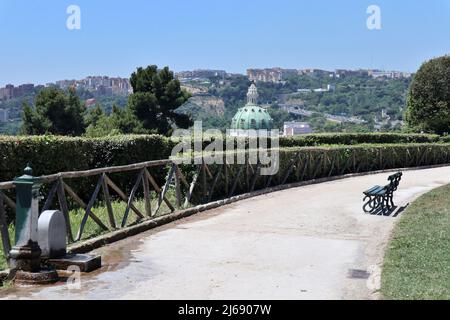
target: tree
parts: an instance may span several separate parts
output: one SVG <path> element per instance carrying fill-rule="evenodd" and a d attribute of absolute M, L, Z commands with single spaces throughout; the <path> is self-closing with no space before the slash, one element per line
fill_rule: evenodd
<path fill-rule="evenodd" d="M 436 133 L 441 134 L 450 132 L 450 56 L 446 56 L 434 59 L 423 64 L 415 76 L 410 86 L 407 101 L 407 110 L 405 115 L 408 126 L 415 131 L 423 131 L 429 133 Z"/>
<path fill-rule="evenodd" d="M 24 134 L 35 135 L 39 135 L 48 131 L 51 126 L 50 120 L 43 117 L 32 109 L 32 107 L 26 102 L 23 103 L 22 120 L 22 126 L 20 131 Z"/>
<path fill-rule="evenodd" d="M 144 129 L 162 134 L 170 134 L 174 125 L 181 128 L 189 128 L 193 123 L 188 115 L 178 113 L 175 111 L 189 99 L 190 94 L 181 88 L 180 83 L 174 76 L 168 67 L 158 71 L 157 66 L 153 65 L 144 69 L 139 67 L 132 75 L 130 81 L 133 88 L 133 94 L 130 95 L 127 106 L 131 113 L 141 122 Z"/>
<path fill-rule="evenodd" d="M 156 133 L 156 131 L 148 130 L 144 129 L 142 123 L 137 119 L 135 115 L 131 113 L 127 108 L 123 109 L 114 105 L 113 106 L 112 113 L 109 118 L 110 123 L 113 128 L 118 130 L 124 134 L 137 134 L 152 133 Z"/>
<path fill-rule="evenodd" d="M 88 125 L 85 136 L 89 137 L 96 137 L 109 136 L 123 134 L 136 134 L 151 133 L 143 128 L 141 123 L 129 110 L 120 108 L 113 104 L 112 112 L 110 116 L 107 116 L 103 111 L 100 106 L 98 106 L 90 111 L 86 117 L 86 121 Z"/>
<path fill-rule="evenodd" d="M 22 133 L 31 135 L 50 134 L 79 136 L 84 133 L 85 129 L 84 118 L 85 107 L 78 98 L 74 89 L 70 89 L 67 94 L 63 91 L 54 87 L 50 87 L 40 91 L 35 100 L 35 104 L 34 108 L 24 102 L 22 118 L 23 122 L 22 129 Z"/>
<path fill-rule="evenodd" d="M 79 135 L 83 134 L 85 130 L 84 115 L 86 111 L 86 107 L 80 100 L 75 90 L 76 89 L 69 89 L 66 107 L 65 107 L 63 116 L 67 118 L 59 119 L 58 118 L 62 133 L 62 134 L 73 135 Z"/>
<path fill-rule="evenodd" d="M 96 126 L 100 119 L 105 116 L 105 114 L 103 110 L 99 104 L 96 104 L 94 108 L 90 109 L 86 114 L 84 120 L 86 126 L 88 127 L 92 126 Z"/>

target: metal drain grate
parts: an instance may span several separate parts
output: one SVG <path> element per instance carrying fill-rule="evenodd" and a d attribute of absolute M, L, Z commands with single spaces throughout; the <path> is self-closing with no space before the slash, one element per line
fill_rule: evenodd
<path fill-rule="evenodd" d="M 356 279 L 368 279 L 370 276 L 370 272 L 369 274 L 366 270 L 354 269 L 349 269 L 348 276 L 349 278 Z"/>

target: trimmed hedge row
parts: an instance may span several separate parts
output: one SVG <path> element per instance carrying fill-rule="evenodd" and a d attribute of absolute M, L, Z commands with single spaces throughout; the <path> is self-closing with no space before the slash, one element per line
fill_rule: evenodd
<path fill-rule="evenodd" d="M 310 147 L 298 148 L 287 148 L 280 150 L 279 172 L 271 178 L 269 186 L 275 186 L 286 183 L 292 183 L 348 174 L 402 168 L 450 164 L 450 144 L 400 144 L 385 146 L 340 146 L 324 148 L 314 148 Z M 252 177 L 253 172 L 244 170 L 239 177 L 236 192 L 241 193 L 247 192 L 249 188 L 248 184 Z M 255 184 L 255 189 L 261 189 L 268 186 L 268 177 L 259 177 Z M 228 188 L 222 180 L 218 185 L 217 190 L 229 190 L 233 181 L 229 181 Z M 230 168 L 233 178 L 239 171 L 239 166 L 235 165 Z M 215 165 L 210 171 L 216 172 L 219 166 Z"/>
<path fill-rule="evenodd" d="M 0 137 L 0 181 L 8 181 L 21 174 L 25 166 L 30 163 L 36 175 L 44 175 L 67 171 L 74 171 L 128 164 L 168 158 L 174 145 L 169 139 L 159 135 L 130 135 L 94 139 L 48 136 L 12 137 Z"/>
<path fill-rule="evenodd" d="M 422 143 L 439 143 L 450 142 L 450 138 L 432 134 L 414 134 L 392 133 L 325 133 L 321 134 L 310 134 L 279 138 L 279 145 L 281 148 L 292 147 L 316 147 L 321 146 L 344 145 L 378 144 L 399 144 Z M 215 138 L 209 137 L 205 137 L 203 143 L 203 147 L 206 147 Z M 246 139 L 246 144 L 248 147 L 249 139 Z M 271 146 L 270 139 L 266 145 Z"/>
<path fill-rule="evenodd" d="M 10 180 L 21 173 L 27 162 L 31 164 L 36 175 L 42 175 L 65 171 L 81 170 L 140 162 L 168 158 L 175 143 L 168 138 L 158 135 L 126 135 L 101 138 L 80 138 L 49 136 L 0 136 L 0 181 Z M 348 133 L 350 134 L 312 134 L 294 137 L 280 137 L 280 147 L 298 147 L 328 145 L 352 145 L 366 143 L 382 144 L 391 143 L 433 143 L 439 141 L 439 136 L 435 135 L 378 133 L 370 134 Z M 445 136 L 446 142 L 450 142 L 450 138 Z M 205 141 L 204 146 L 209 144 Z"/>
<path fill-rule="evenodd" d="M 440 140 L 441 142 L 446 143 L 450 143 L 450 135 L 447 135 L 440 138 Z"/>
<path fill-rule="evenodd" d="M 33 168 L 35 175 L 43 175 L 66 171 L 73 171 L 134 163 L 158 159 L 168 158 L 175 143 L 168 138 L 158 135 L 125 135 L 101 138 L 80 138 L 49 136 L 0 136 L 0 181 L 8 181 L 19 175 L 29 162 Z M 294 137 L 280 137 L 280 148 L 326 145 L 351 145 L 365 143 L 381 144 L 394 143 L 432 143 L 440 141 L 439 136 L 435 135 L 378 133 L 368 134 L 351 133 L 347 134 L 312 134 Z M 450 137 L 443 137 L 444 141 L 450 142 Z M 209 142 L 204 142 L 205 147 Z"/>
<path fill-rule="evenodd" d="M 284 137 L 280 139 L 280 147 L 287 147 L 317 146 L 324 145 L 346 145 L 369 144 L 388 144 L 411 143 L 434 143 L 440 141 L 440 136 L 431 134 L 412 134 L 390 133 L 337 133 L 335 134 L 325 133 L 323 134 L 310 134 L 291 137 Z"/>

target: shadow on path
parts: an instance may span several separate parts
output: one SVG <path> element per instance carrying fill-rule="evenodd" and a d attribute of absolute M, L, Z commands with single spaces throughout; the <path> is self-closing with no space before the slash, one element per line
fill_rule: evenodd
<path fill-rule="evenodd" d="M 381 208 L 378 209 L 372 213 L 369 214 L 374 215 L 395 218 L 399 216 L 410 204 L 410 203 L 405 204 L 407 205 L 401 206 L 394 206 L 384 213 L 383 212 Z"/>

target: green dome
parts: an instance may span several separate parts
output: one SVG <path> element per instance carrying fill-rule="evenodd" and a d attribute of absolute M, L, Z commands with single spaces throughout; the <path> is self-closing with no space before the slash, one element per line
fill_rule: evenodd
<path fill-rule="evenodd" d="M 241 107 L 232 119 L 231 130 L 247 130 L 251 129 L 256 130 L 266 129 L 267 130 L 271 130 L 273 125 L 273 120 L 267 110 L 257 105 L 258 94 L 256 86 L 253 83 L 248 90 L 247 99 L 247 103 L 242 109 Z"/>
<path fill-rule="evenodd" d="M 247 130 L 251 129 L 258 130 L 262 129 L 271 130 L 273 124 L 273 120 L 267 111 L 267 110 L 258 106 L 247 105 L 244 107 L 239 109 L 235 116 L 233 117 L 232 122 L 231 129 L 236 130 Z"/>

